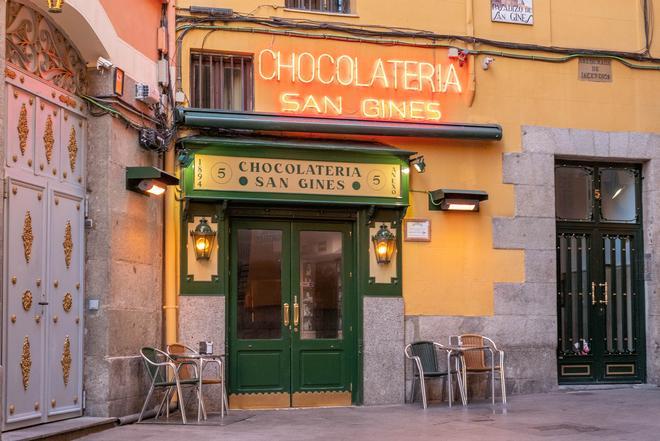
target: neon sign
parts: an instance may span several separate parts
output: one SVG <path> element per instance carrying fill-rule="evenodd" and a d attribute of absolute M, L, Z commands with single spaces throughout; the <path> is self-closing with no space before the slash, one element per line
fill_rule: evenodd
<path fill-rule="evenodd" d="M 264 49 L 256 54 L 255 85 L 268 96 L 274 97 L 277 101 L 268 109 L 281 113 L 303 114 L 312 116 L 349 117 L 368 119 L 421 121 L 436 122 L 445 118 L 444 103 L 455 101 L 463 91 L 468 70 L 463 66 L 455 65 L 447 56 L 447 50 L 407 48 L 406 53 L 412 53 L 421 57 L 400 57 L 388 56 L 392 48 L 379 49 L 380 55 L 372 51 L 357 55 L 326 50 L 318 54 L 304 47 L 300 50 Z"/>

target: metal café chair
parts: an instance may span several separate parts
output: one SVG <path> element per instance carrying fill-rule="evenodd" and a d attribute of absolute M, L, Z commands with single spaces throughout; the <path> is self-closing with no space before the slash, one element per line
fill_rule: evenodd
<path fill-rule="evenodd" d="M 221 411 L 222 416 L 229 413 L 227 396 L 226 391 L 226 386 L 224 378 L 224 366 L 221 360 L 213 358 L 204 358 L 203 355 L 191 347 L 181 343 L 175 343 L 173 344 L 167 345 L 166 349 L 168 354 L 172 355 L 185 354 L 187 353 L 197 355 L 202 355 L 201 364 L 202 385 L 221 385 L 222 392 Z M 204 378 L 203 375 L 205 365 L 212 364 L 217 365 L 217 377 Z M 207 417 L 204 402 L 202 398 L 201 403 L 202 412 L 205 420 Z M 183 375 L 190 375 L 189 367 Z"/>
<path fill-rule="evenodd" d="M 185 405 L 183 405 L 182 386 L 193 386 L 197 392 L 199 398 L 198 383 L 198 377 L 194 375 L 186 379 L 179 378 L 179 372 L 182 367 L 189 363 L 175 363 L 173 359 L 166 353 L 155 348 L 149 347 L 144 347 L 139 350 L 151 381 L 150 387 L 137 421 L 141 421 L 149 401 L 155 389 L 164 389 L 164 396 L 160 404 L 156 413 L 156 418 L 160 415 L 164 405 L 167 414 L 169 417 L 169 395 L 175 388 L 177 395 L 177 400 L 181 412 L 183 424 L 187 424 L 185 412 Z M 171 376 L 172 380 L 168 380 L 167 368 L 171 369 Z"/>
<path fill-rule="evenodd" d="M 410 401 L 414 403 L 415 393 L 415 386 L 418 379 L 420 384 L 423 408 L 427 409 L 426 383 L 426 379 L 438 378 L 442 378 L 446 377 L 446 381 L 448 393 L 448 406 L 451 407 L 453 400 L 453 389 L 450 375 L 455 374 L 457 379 L 461 398 L 463 405 L 466 405 L 466 397 L 463 383 L 458 366 L 458 360 L 454 355 L 452 350 L 437 342 L 425 341 L 418 341 L 407 345 L 404 350 L 405 356 L 409 359 L 413 361 L 413 375 Z M 447 356 L 447 371 L 442 371 L 439 366 L 437 354 L 438 351 L 444 351 Z M 451 370 L 451 358 L 454 357 L 456 362 L 456 369 Z"/>
<path fill-rule="evenodd" d="M 493 340 L 487 337 L 477 334 L 450 335 L 449 340 L 450 345 L 457 345 L 464 348 L 462 352 L 463 376 L 464 383 L 467 392 L 467 374 L 477 374 L 481 375 L 486 374 L 490 376 L 491 396 L 492 404 L 495 404 L 495 378 L 497 375 L 500 383 L 502 404 L 506 404 L 506 390 L 504 374 L 504 352 L 498 348 Z M 489 354 L 489 363 L 486 359 L 486 353 Z"/>

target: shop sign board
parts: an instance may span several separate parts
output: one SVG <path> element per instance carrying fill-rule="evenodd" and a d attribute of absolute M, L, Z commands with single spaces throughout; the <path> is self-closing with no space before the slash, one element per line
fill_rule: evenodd
<path fill-rule="evenodd" d="M 579 80 L 595 82 L 612 82 L 612 66 L 611 59 L 601 58 L 588 58 L 584 57 L 579 59 L 578 69 L 579 75 Z"/>
<path fill-rule="evenodd" d="M 398 198 L 402 197 L 400 164 L 337 162 L 312 160 L 228 156 L 196 154 L 194 164 L 193 190 L 206 190 L 228 192 L 239 192 L 293 194 L 305 194 L 335 196 Z"/>
<path fill-rule="evenodd" d="M 351 44 L 305 39 L 274 39 L 270 47 L 255 50 L 255 96 L 274 98 L 255 102 L 255 110 L 264 112 L 310 116 L 355 119 L 436 123 L 451 119 L 451 112 L 461 104 L 463 91 L 467 88 L 470 59 L 457 51 L 450 54 L 448 48 L 391 47 L 369 44 Z"/>
<path fill-rule="evenodd" d="M 534 25 L 533 4 L 533 0 L 491 0 L 491 18 L 493 22 L 498 22 L 529 25 Z"/>

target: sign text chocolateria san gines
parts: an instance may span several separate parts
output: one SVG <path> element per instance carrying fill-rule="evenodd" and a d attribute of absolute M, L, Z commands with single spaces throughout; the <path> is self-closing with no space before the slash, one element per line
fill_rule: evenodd
<path fill-rule="evenodd" d="M 285 159 L 221 156 L 199 154 L 195 156 L 193 190 L 203 190 L 300 194 L 401 198 L 401 168 L 399 164 L 354 163 Z"/>

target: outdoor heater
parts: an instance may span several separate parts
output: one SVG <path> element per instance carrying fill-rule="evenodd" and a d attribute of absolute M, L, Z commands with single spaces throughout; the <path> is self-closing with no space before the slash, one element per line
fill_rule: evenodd
<path fill-rule="evenodd" d="M 477 190 L 463 190 L 439 189 L 429 192 L 429 210 L 434 211 L 440 210 L 443 211 L 463 211 L 478 212 L 480 202 L 487 200 L 489 195 L 486 192 Z"/>
<path fill-rule="evenodd" d="M 126 189 L 146 195 L 153 195 L 158 196 L 163 194 L 167 186 L 175 185 L 179 185 L 179 179 L 175 176 L 165 172 L 155 167 L 126 167 Z"/>

